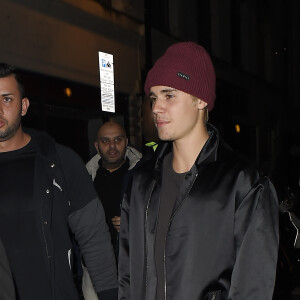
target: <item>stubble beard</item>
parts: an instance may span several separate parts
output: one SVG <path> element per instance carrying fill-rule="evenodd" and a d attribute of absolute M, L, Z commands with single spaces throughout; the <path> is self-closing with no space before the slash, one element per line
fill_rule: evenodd
<path fill-rule="evenodd" d="M 10 125 L 8 125 L 8 123 L 5 119 L 5 123 L 7 124 L 7 128 L 3 131 L 2 132 L 0 128 L 0 140 L 1 142 L 6 141 L 12 138 L 20 127 L 21 123 L 21 115 L 19 115 L 17 119 Z"/>
<path fill-rule="evenodd" d="M 160 140 L 163 141 L 167 141 L 165 142 L 172 141 L 173 141 L 173 135 L 169 132 L 165 131 L 164 133 L 163 129 L 161 132 L 158 128 L 158 135 Z"/>
<path fill-rule="evenodd" d="M 100 155 L 103 163 L 103 166 L 108 169 L 112 169 L 121 167 L 125 161 L 125 158 L 126 148 L 123 153 L 119 152 L 119 157 L 113 158 L 115 159 L 110 159 L 108 155 L 107 154 L 100 151 Z"/>

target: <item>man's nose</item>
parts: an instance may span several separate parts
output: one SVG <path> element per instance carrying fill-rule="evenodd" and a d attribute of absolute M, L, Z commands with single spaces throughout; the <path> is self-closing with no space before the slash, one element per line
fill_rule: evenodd
<path fill-rule="evenodd" d="M 110 141 L 110 148 L 115 148 L 116 147 L 116 143 L 113 139 L 113 141 Z"/>
<path fill-rule="evenodd" d="M 162 99 L 157 98 L 155 102 L 152 105 L 152 110 L 153 114 L 157 114 L 163 111 L 164 107 L 164 104 Z"/>

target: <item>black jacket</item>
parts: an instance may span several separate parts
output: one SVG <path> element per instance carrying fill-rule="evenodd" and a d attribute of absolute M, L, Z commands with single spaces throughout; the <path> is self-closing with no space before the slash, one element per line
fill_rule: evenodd
<path fill-rule="evenodd" d="M 272 300 L 275 277 L 278 246 L 278 204 L 275 191 L 268 178 L 260 178 L 258 174 L 234 152 L 219 141 L 217 130 L 212 126 L 208 125 L 210 137 L 180 189 L 170 221 L 165 246 L 165 297 L 169 300 L 180 300 L 184 299 L 195 300 L 219 299 L 244 300 Z M 156 293 L 156 273 L 154 261 L 154 247 L 161 181 L 162 163 L 164 156 L 171 151 L 171 143 L 166 143 L 158 151 L 154 166 L 150 161 L 136 171 L 131 188 L 124 197 L 121 219 L 119 270 L 119 300 L 154 300 Z"/>
<path fill-rule="evenodd" d="M 0 299 L 3 300 L 14 300 L 16 299 L 14 286 L 11 271 L 5 250 L 1 240 L 0 241 Z"/>
<path fill-rule="evenodd" d="M 49 289 L 51 293 L 44 292 L 43 296 L 38 299 L 47 300 L 71 300 L 80 299 L 75 286 L 71 270 L 72 266 L 72 242 L 70 236 L 71 229 L 79 245 L 97 292 L 103 292 L 103 299 L 116 299 L 110 296 L 117 286 L 116 276 L 115 261 L 102 207 L 95 191 L 91 180 L 82 161 L 76 153 L 70 149 L 56 143 L 45 133 L 27 129 L 26 131 L 37 143 L 37 152 L 35 163 L 34 196 L 40 207 L 40 241 L 41 247 L 44 252 L 44 273 L 40 276 L 47 276 L 49 280 Z"/>

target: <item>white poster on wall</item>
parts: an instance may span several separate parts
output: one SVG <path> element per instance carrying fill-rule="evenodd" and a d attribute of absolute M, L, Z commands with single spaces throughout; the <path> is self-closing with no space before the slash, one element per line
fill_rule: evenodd
<path fill-rule="evenodd" d="M 100 81 L 101 95 L 101 103 L 102 111 L 113 112 L 114 114 L 115 110 L 115 104 L 114 81 L 114 74 L 113 55 L 111 54 L 106 53 L 102 52 L 98 52 L 99 60 Z"/>

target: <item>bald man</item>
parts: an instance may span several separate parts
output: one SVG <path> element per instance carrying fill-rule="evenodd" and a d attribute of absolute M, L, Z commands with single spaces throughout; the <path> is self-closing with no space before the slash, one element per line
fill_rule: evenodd
<path fill-rule="evenodd" d="M 137 163 L 142 157 L 141 153 L 128 145 L 128 139 L 124 128 L 117 122 L 111 120 L 101 125 L 97 132 L 97 136 L 94 145 L 98 153 L 86 164 L 87 169 L 93 180 L 95 187 L 104 209 L 108 226 L 110 231 L 112 244 L 113 244 L 116 258 L 118 262 L 118 233 L 120 229 L 120 209 L 123 196 L 127 183 L 132 175 L 135 167 Z M 91 300 L 98 299 L 93 289 L 84 268 L 83 285 L 83 292 L 86 300 Z"/>

